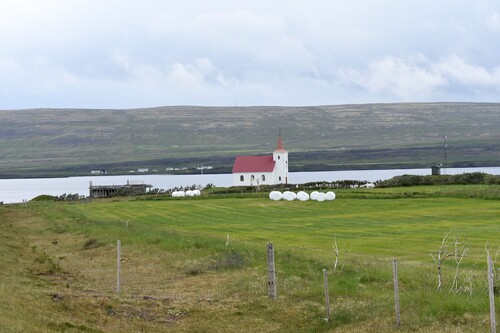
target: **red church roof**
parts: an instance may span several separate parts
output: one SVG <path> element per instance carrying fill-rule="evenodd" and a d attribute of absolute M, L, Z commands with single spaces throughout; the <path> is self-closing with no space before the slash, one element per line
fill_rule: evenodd
<path fill-rule="evenodd" d="M 258 172 L 273 172 L 275 164 L 272 154 L 267 156 L 237 156 L 233 166 L 232 173 Z"/>

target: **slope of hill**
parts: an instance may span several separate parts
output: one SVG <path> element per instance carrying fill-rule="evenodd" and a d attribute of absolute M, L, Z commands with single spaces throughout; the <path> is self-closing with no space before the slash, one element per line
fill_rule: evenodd
<path fill-rule="evenodd" d="M 19 177 L 84 175 L 95 169 L 105 169 L 112 174 L 127 173 L 140 167 L 155 169 L 164 174 L 166 168 L 181 167 L 194 168 L 203 164 L 214 166 L 213 172 L 228 172 L 236 155 L 268 153 L 274 149 L 279 127 L 283 132 L 285 147 L 289 150 L 291 171 L 405 167 L 426 167 L 443 161 L 443 133 L 448 135 L 448 163 L 455 166 L 491 166 L 500 164 L 500 104 L 484 103 L 420 103 L 415 104 L 377 104 L 299 107 L 212 107 L 178 106 L 124 110 L 54 109 L 10 110 L 0 111 L 0 178 Z"/>

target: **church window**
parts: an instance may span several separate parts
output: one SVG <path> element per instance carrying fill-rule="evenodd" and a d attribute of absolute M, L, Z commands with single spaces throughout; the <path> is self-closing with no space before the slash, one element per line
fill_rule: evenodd
<path fill-rule="evenodd" d="M 280 156 L 278 154 L 278 159 L 280 159 Z"/>
<path fill-rule="evenodd" d="M 253 175 L 251 175 L 251 181 L 255 180 L 255 176 Z"/>
<path fill-rule="evenodd" d="M 262 181 L 265 181 L 265 176 L 264 173 L 261 177 Z"/>
<path fill-rule="evenodd" d="M 283 180 L 282 179 L 281 175 L 280 177 L 279 175 L 279 181 Z"/>
<path fill-rule="evenodd" d="M 242 174 L 240 177 L 240 181 L 243 182 L 244 181 L 244 177 Z"/>

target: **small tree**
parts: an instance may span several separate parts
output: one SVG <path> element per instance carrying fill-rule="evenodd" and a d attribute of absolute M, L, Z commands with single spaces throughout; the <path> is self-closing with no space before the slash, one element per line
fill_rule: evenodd
<path fill-rule="evenodd" d="M 454 291 L 455 292 L 459 292 L 460 288 L 458 285 L 459 269 L 460 265 L 463 261 L 468 252 L 468 248 L 466 242 L 462 236 L 458 235 L 459 236 L 454 236 L 453 241 L 454 250 L 453 255 L 456 264 L 455 269 L 455 273 L 451 288 L 450 287 L 450 292 Z"/>
<path fill-rule="evenodd" d="M 455 264 L 455 268 L 454 277 L 449 292 L 458 292 L 464 289 L 464 284 L 469 283 L 471 293 L 472 287 L 472 271 L 468 272 L 465 277 L 463 282 L 459 287 L 460 267 L 469 251 L 465 238 L 461 235 L 454 235 L 452 231 L 445 233 L 442 239 L 439 249 L 435 252 L 431 252 L 430 255 L 434 261 L 437 269 L 438 283 L 437 291 L 441 291 L 443 284 L 443 277 L 442 266 L 446 259 L 453 257 Z"/>
<path fill-rule="evenodd" d="M 438 284 L 437 291 L 440 291 L 442 287 L 442 265 L 445 260 L 454 255 L 449 250 L 452 244 L 450 241 L 450 237 L 451 231 L 444 234 L 441 244 L 437 252 L 434 253 L 430 253 L 430 255 L 434 261 L 437 269 L 438 279 Z"/>
<path fill-rule="evenodd" d="M 336 236 L 334 234 L 333 251 L 335 258 L 333 269 L 333 271 L 336 271 L 338 267 L 340 256 L 345 252 L 346 252 L 344 255 L 344 262 L 346 258 L 350 251 L 341 250 L 338 245 L 336 240 Z M 344 264 L 343 264 L 340 270 L 341 271 L 343 270 L 344 266 Z"/>

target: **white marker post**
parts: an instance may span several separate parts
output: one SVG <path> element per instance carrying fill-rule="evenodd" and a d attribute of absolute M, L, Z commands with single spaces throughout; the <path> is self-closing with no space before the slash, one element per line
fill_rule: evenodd
<path fill-rule="evenodd" d="M 274 301 L 276 298 L 276 282 L 275 269 L 274 252 L 274 248 L 272 243 L 268 243 L 267 246 L 268 271 L 268 285 L 269 295 Z"/>
<path fill-rule="evenodd" d="M 119 293 L 120 291 L 120 274 L 121 256 L 121 242 L 119 239 L 117 242 L 117 281 L 116 292 Z"/>
<path fill-rule="evenodd" d="M 489 292 L 490 314 L 490 323 L 491 327 L 490 332 L 492 333 L 496 333 L 496 324 L 495 309 L 494 288 L 494 276 L 492 260 L 491 256 L 488 255 L 488 288 Z"/>
<path fill-rule="evenodd" d="M 328 283 L 328 274 L 326 269 L 323 269 L 324 285 L 325 305 L 326 316 L 325 320 L 328 322 L 330 322 L 330 304 L 329 300 Z"/>
<path fill-rule="evenodd" d="M 393 259 L 393 278 L 394 288 L 395 302 L 396 322 L 396 327 L 400 327 L 401 322 L 400 321 L 400 308 L 399 297 L 398 278 L 398 274 L 397 259 Z"/>

